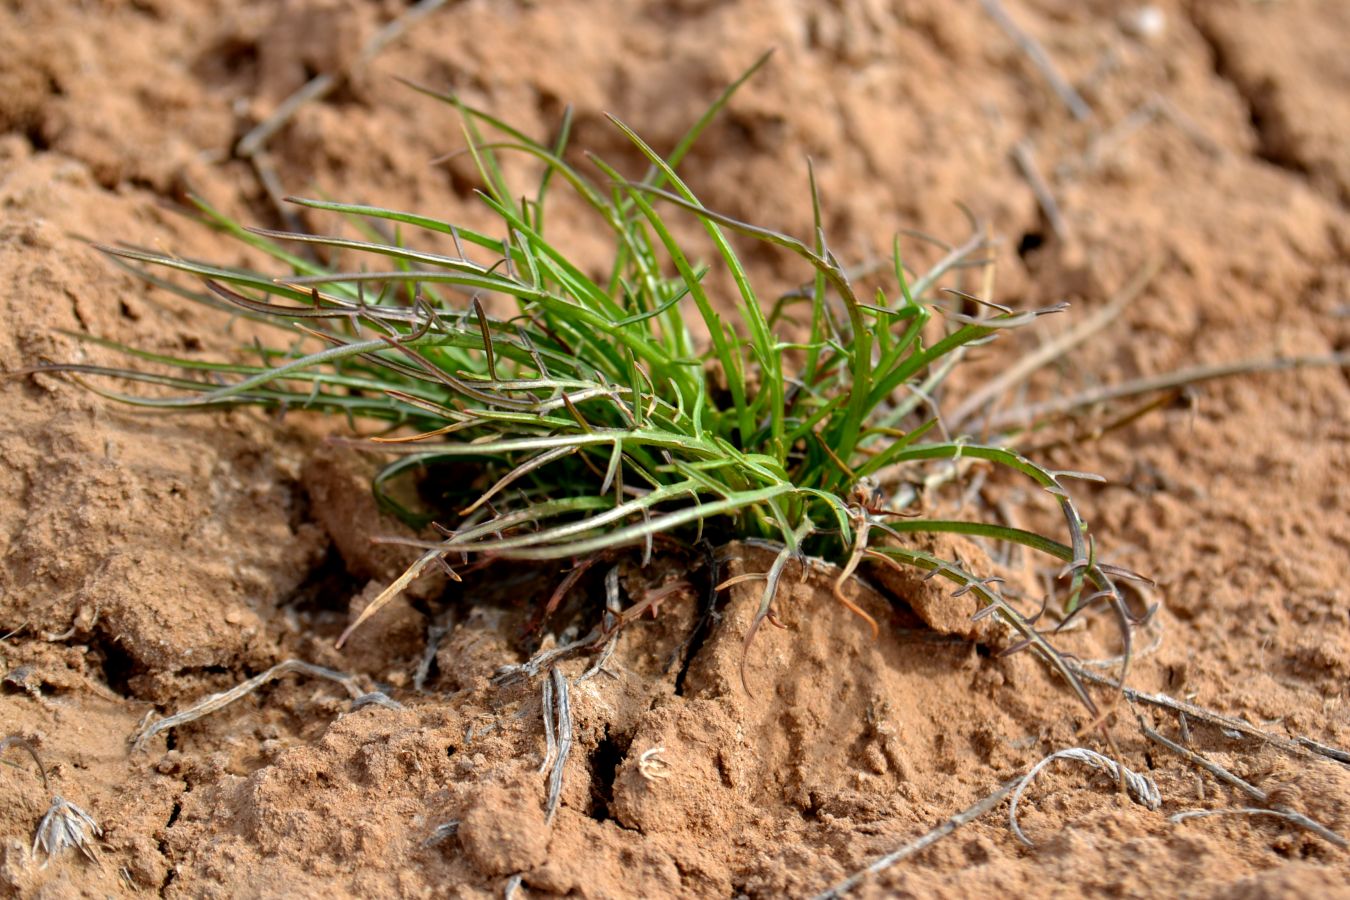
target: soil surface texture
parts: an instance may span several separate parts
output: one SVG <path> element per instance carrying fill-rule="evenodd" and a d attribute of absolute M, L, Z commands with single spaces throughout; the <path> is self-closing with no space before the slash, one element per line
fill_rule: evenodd
<path fill-rule="evenodd" d="M 983 349 L 943 402 L 1102 309 L 1145 266 L 1158 273 L 1113 323 L 1004 403 L 1052 398 L 1186 367 L 1350 351 L 1350 6 L 1340 0 L 1106 2 L 933 0 L 575 2 L 452 0 L 368 59 L 361 48 L 410 6 L 398 0 L 3 0 L 0 28 L 0 734 L 23 737 L 47 763 L 49 786 L 18 746 L 0 764 L 0 893 L 29 897 L 498 897 L 520 879 L 516 897 L 807 897 L 819 893 L 962 811 L 1058 749 L 1110 750 L 1064 686 L 1031 654 L 998 655 L 1008 642 L 920 580 L 856 582 L 850 598 L 883 624 L 879 638 L 831 597 L 829 572 L 789 570 L 777 620 L 742 650 L 759 591 L 748 581 L 724 591 L 715 626 L 691 642 L 712 573 L 704 557 L 617 558 L 619 591 L 632 600 L 663 592 L 656 613 L 622 629 L 603 671 L 581 681 L 594 655 L 566 660 L 573 736 L 555 817 L 548 819 L 541 677 L 496 684 L 494 673 L 569 635 L 527 631 L 560 571 L 515 566 L 456 586 L 425 578 L 335 651 L 334 638 L 409 558 L 370 538 L 406 532 L 369 498 L 370 461 L 330 441 L 346 423 L 245 411 L 145 414 L 103 399 L 60 376 L 17 374 L 45 360 L 109 363 L 114 353 L 70 336 L 79 331 L 160 351 L 226 358 L 253 340 L 248 328 L 144 283 L 89 246 L 120 241 L 234 265 L 249 254 L 178 213 L 190 191 L 245 222 L 278 228 L 294 217 L 265 188 L 417 211 L 468 224 L 484 221 L 471 160 L 431 161 L 464 146 L 456 114 L 398 79 L 454 91 L 535 136 L 551 135 L 567 105 L 575 112 L 573 145 L 638 173 L 642 163 L 603 114 L 615 113 L 658 148 L 670 148 L 716 95 L 769 47 L 776 50 L 681 166 L 708 206 L 772 228 L 809 235 L 808 156 L 817 171 L 833 252 L 847 262 L 886 256 L 893 233 L 912 228 L 957 244 L 968 234 L 963 204 L 997 236 L 995 300 L 1022 309 L 1068 300 L 1070 310 Z M 1350 369 L 1325 366 L 1203 381 L 1095 440 L 1044 441 L 1037 457 L 1053 468 L 1100 472 L 1108 481 L 1072 483 L 1105 557 L 1154 578 L 1157 620 L 1141 632 L 1129 683 L 1239 719 L 1285 746 L 1097 690 L 1125 764 L 1157 782 L 1158 809 L 1125 798 L 1109 775 L 1069 759 L 1049 764 L 1018 803 L 1026 847 L 1009 828 L 1007 802 L 850 890 L 854 897 L 1039 896 L 1350 897 L 1350 852 L 1276 815 L 1170 816 L 1264 805 L 1143 735 L 1138 718 L 1338 834 L 1350 836 L 1350 765 L 1287 744 L 1350 745 Z M 138 727 L 294 658 L 334 669 L 397 703 L 354 703 L 342 684 L 291 671 L 217 713 L 129 745 Z M 56 794 L 101 825 L 90 859 L 72 850 L 47 859 L 32 837 Z M 256 166 L 236 152 L 238 140 L 313 76 L 339 82 L 271 137 Z M 1051 504 L 993 477 L 966 501 L 992 503 L 1021 527 L 1055 526 Z M 1116 654 L 1111 621 L 1088 618 L 1058 640 L 1084 662 Z M 991 8 L 1037 42 L 1083 105 L 1077 116 Z M 718 578 L 766 568 L 765 550 L 734 545 L 717 549 Z M 749 248 L 752 275 L 768 286 L 801 280 L 780 255 Z M 563 206 L 551 225 L 587 261 L 604 247 Z M 582 580 L 570 607 L 604 603 L 604 566 Z M 1035 584 L 1034 561 L 1014 554 L 1002 575 Z M 963 490 L 928 499 L 950 515 Z"/>

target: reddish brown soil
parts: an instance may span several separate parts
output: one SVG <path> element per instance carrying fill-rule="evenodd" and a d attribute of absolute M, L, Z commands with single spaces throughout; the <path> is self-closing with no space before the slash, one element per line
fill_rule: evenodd
<path fill-rule="evenodd" d="M 996 657 L 928 631 L 861 586 L 857 599 L 887 626 L 877 641 L 814 580 L 795 588 L 780 628 L 763 628 L 740 671 L 742 639 L 756 598 L 735 588 L 722 621 L 679 679 L 666 665 L 696 619 L 697 593 L 678 594 L 620 638 L 612 670 L 573 689 L 577 736 L 556 821 L 544 822 L 538 686 L 492 687 L 496 666 L 520 660 L 519 627 L 548 584 L 526 578 L 459 599 L 425 694 L 411 688 L 438 586 L 382 614 L 341 654 L 331 647 L 350 612 L 397 571 L 398 555 L 372 553 L 367 538 L 396 530 L 367 500 L 360 466 L 324 447 L 313 422 L 248 414 L 137 415 L 52 377 L 0 380 L 0 724 L 39 747 L 57 790 L 104 826 L 100 866 L 68 853 L 45 866 L 28 849 L 49 799 L 18 752 L 0 770 L 0 887 L 23 896 L 495 896 L 520 872 L 525 896 L 805 896 L 821 890 L 966 806 L 1053 750 L 1095 741 L 1078 706 L 1031 656 Z M 269 148 L 284 187 L 473 221 L 471 169 L 427 161 L 460 145 L 452 114 L 394 82 L 395 74 L 455 89 L 534 134 L 546 134 L 567 102 L 577 107 L 577 146 L 633 161 L 600 113 L 615 111 L 658 147 L 669 147 L 715 93 L 769 45 L 778 51 L 685 166 L 711 205 L 774 227 L 804 232 L 811 221 L 803 158 L 815 159 L 837 254 L 862 259 L 904 226 L 959 239 L 965 202 L 1001 237 L 996 296 L 1019 307 L 1070 299 L 1067 326 L 1101 305 L 1145 261 L 1161 253 L 1163 271 L 1117 324 L 1033 387 L 1045 395 L 1199 363 L 1350 347 L 1349 11 L 1340 0 L 1160 3 L 1163 31 L 1140 37 L 1108 2 L 1007 1 L 1094 108 L 1092 121 L 1075 122 L 1032 66 L 975 2 L 686 3 L 452 2 L 275 138 Z M 165 208 L 188 186 L 250 221 L 277 222 L 250 168 L 229 156 L 233 141 L 312 74 L 341 67 L 401 3 L 112 0 L 71 4 L 13 0 L 0 5 L 0 370 L 107 355 L 59 333 L 75 329 L 163 350 L 221 352 L 247 336 L 120 273 L 84 242 L 122 240 L 228 261 L 240 256 Z M 1111 559 L 1155 576 L 1165 639 L 1137 663 L 1132 680 L 1286 734 L 1350 745 L 1350 387 L 1344 370 L 1320 369 L 1201 384 L 1191 398 L 1083 448 L 1050 451 L 1050 464 L 1102 472 L 1112 483 L 1078 491 Z M 1112 720 L 1126 761 L 1156 778 L 1165 802 L 1157 812 L 1118 799 L 1105 778 L 1061 762 L 1039 778 L 1021 808 L 1034 851 L 1013 839 L 1003 807 L 857 889 L 858 896 L 1350 896 L 1350 854 L 1272 818 L 1221 817 L 1169 823 L 1178 809 L 1247 806 L 1247 799 L 1144 740 L 1124 708 Z M 1296 757 L 1192 723 L 1193 746 L 1331 827 L 1350 834 L 1350 769 L 1327 760 Z M 292 656 L 354 672 L 407 706 L 356 710 L 338 687 L 292 676 L 133 755 L 126 740 L 146 713 L 172 711 Z M 1065 236 L 1053 236 L 1009 151 L 1029 138 L 1065 216 Z M 1092 143 L 1156 97 L 1175 111 L 1105 145 Z M 1097 622 L 1065 646 L 1086 656 L 1105 653 Z M 670 777 L 643 778 L 638 760 L 659 747 Z M 984 355 L 987 370 L 1019 348 L 1009 341 Z M 1175 737 L 1176 719 L 1145 708 L 1155 726 Z M 447 820 L 461 821 L 457 836 L 427 842 Z M 771 258 L 754 257 L 762 277 L 782 277 Z M 1051 520 L 1034 504 L 1024 524 Z"/>

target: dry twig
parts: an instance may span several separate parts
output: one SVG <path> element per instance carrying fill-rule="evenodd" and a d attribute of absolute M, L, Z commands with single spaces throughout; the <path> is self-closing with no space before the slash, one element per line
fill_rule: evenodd
<path fill-rule="evenodd" d="M 1014 22 L 998 0 L 981 0 L 981 4 L 987 13 L 995 22 L 1018 46 L 1037 68 L 1076 119 L 1083 122 L 1092 118 L 1092 110 L 1073 86 L 1065 79 L 1041 44 Z"/>
<path fill-rule="evenodd" d="M 1005 782 L 991 794 L 964 810 L 958 813 L 917 839 L 880 858 L 867 867 L 816 896 L 813 900 L 836 900 L 855 887 L 869 875 L 876 874 L 912 856 L 996 807 L 1023 779 L 1019 777 Z"/>
<path fill-rule="evenodd" d="M 1333 354 L 1249 359 L 1226 363 L 1191 367 L 1093 389 L 1075 395 L 1010 409 L 994 416 L 988 424 L 992 429 L 1001 429 L 1053 415 L 1068 413 L 1098 404 L 1143 394 L 1237 375 L 1320 367 L 1350 367 L 1350 352 Z"/>
<path fill-rule="evenodd" d="M 1291 740 L 1263 730 L 1241 719 L 1229 716 L 1159 693 L 1149 693 L 1127 687 L 1119 688 L 1127 700 L 1160 707 L 1214 726 L 1258 740 L 1299 756 L 1314 753 L 1344 763 L 1350 762 L 1350 753 L 1301 737 Z M 1117 689 L 1119 684 L 1114 680 L 1084 669 L 1078 666 L 1072 666 L 1075 674 L 1087 681 Z"/>
<path fill-rule="evenodd" d="M 532 678 L 567 656 L 592 647 L 604 637 L 603 630 L 599 628 L 594 628 L 584 636 L 576 640 L 540 651 L 524 663 L 500 666 L 493 677 L 493 682 L 498 685 L 509 685 L 524 679 Z"/>
<path fill-rule="evenodd" d="M 1146 725 L 1141 718 L 1140 725 L 1145 736 L 1211 773 L 1220 780 L 1242 791 L 1259 803 L 1268 804 L 1269 808 L 1287 820 L 1315 834 L 1342 849 L 1350 848 L 1350 842 L 1325 826 L 1285 805 L 1271 803 L 1270 795 L 1211 760 L 1167 738 Z"/>
<path fill-rule="evenodd" d="M 552 677 L 544 677 L 541 687 L 541 701 L 543 726 L 546 744 L 545 752 L 537 773 L 542 774 L 548 771 L 556 756 L 557 750 L 557 744 L 554 720 L 554 694 Z"/>
<path fill-rule="evenodd" d="M 353 676 L 331 669 L 295 659 L 290 659 L 277 664 L 260 674 L 226 691 L 211 695 L 179 713 L 145 724 L 132 738 L 132 750 L 137 751 L 143 749 L 149 740 L 163 731 L 197 720 L 226 706 L 247 695 L 273 679 L 292 672 L 296 672 L 333 681 L 343 686 L 355 701 L 367 695 L 357 685 Z"/>
<path fill-rule="evenodd" d="M 1323 744 L 1303 736 L 1298 736 L 1294 739 L 1299 745 L 1316 753 L 1350 766 L 1350 754 L 1343 750 Z"/>
<path fill-rule="evenodd" d="M 1155 256 L 1144 264 L 1125 286 L 1120 288 L 1105 305 L 1077 324 L 1033 351 L 1022 356 L 998 376 L 973 391 L 951 415 L 950 419 L 958 430 L 979 410 L 1028 378 L 1033 374 L 1104 328 L 1117 318 L 1126 307 L 1145 291 L 1162 267 L 1164 260 L 1162 256 Z"/>
<path fill-rule="evenodd" d="M 1101 754 L 1086 748 L 1068 748 L 1051 754 L 1036 764 L 1017 785 L 1009 805 L 1009 824 L 1017 839 L 1028 847 L 1035 847 L 1034 842 L 1029 839 L 1021 829 L 1017 820 L 1017 807 L 1023 793 L 1043 768 L 1057 759 L 1070 759 L 1085 763 L 1094 768 L 1108 772 L 1112 777 L 1125 784 L 1130 796 L 1150 810 L 1156 810 L 1161 804 L 1161 795 L 1156 785 L 1150 777 L 1135 772 Z"/>
<path fill-rule="evenodd" d="M 1068 236 L 1067 226 L 1053 193 L 1037 164 L 1031 142 L 1028 138 L 1023 138 L 1014 145 L 1012 155 L 1029 186 L 1056 237 L 1064 241 Z"/>
<path fill-rule="evenodd" d="M 551 823 L 559 804 L 564 774 L 564 768 L 573 743 L 573 728 L 570 708 L 569 685 L 560 668 L 554 667 L 550 671 L 556 708 L 557 754 L 549 776 L 546 815 L 546 822 Z"/>

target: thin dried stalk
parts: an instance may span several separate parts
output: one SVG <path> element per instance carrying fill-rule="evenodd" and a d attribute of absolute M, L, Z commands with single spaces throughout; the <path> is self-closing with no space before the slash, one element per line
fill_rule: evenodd
<path fill-rule="evenodd" d="M 1033 148 L 1029 139 L 1023 138 L 1014 145 L 1012 155 L 1033 193 L 1055 236 L 1064 241 L 1068 236 L 1068 228 L 1052 191 L 1036 162 Z"/>
<path fill-rule="evenodd" d="M 1222 809 L 1198 809 L 1181 811 L 1169 817 L 1169 822 L 1177 824 L 1190 819 L 1217 816 L 1234 815 L 1257 816 L 1273 816 L 1300 825 L 1306 821 L 1302 816 L 1277 809 L 1245 807 Z"/>
<path fill-rule="evenodd" d="M 1242 791 L 1259 803 L 1270 805 L 1270 809 L 1280 813 L 1285 819 L 1321 837 L 1325 840 L 1342 849 L 1350 848 L 1350 842 L 1327 827 L 1283 804 L 1272 804 L 1267 793 L 1204 756 L 1174 742 L 1147 726 L 1141 719 L 1140 726 L 1145 736 L 1195 764 L 1205 769 L 1222 781 Z"/>
<path fill-rule="evenodd" d="M 573 727 L 570 708 L 569 687 L 566 677 L 558 666 L 550 670 L 556 707 L 556 719 L 558 751 L 549 777 L 546 822 L 551 823 L 558 808 L 563 782 L 565 765 L 573 744 Z"/>
<path fill-rule="evenodd" d="M 1150 777 L 1135 772 L 1101 754 L 1086 748 L 1070 748 L 1050 754 L 1035 765 L 1017 785 L 1009 805 L 1009 824 L 1017 839 L 1026 846 L 1034 847 L 1035 843 L 1029 839 L 1021 829 L 1017 820 L 1017 807 L 1024 792 L 1041 770 L 1056 759 L 1070 759 L 1084 763 L 1094 768 L 1108 772 L 1112 777 L 1125 784 L 1130 796 L 1150 810 L 1156 810 L 1161 804 L 1162 798 L 1156 785 Z"/>
<path fill-rule="evenodd" d="M 1304 737 L 1297 737 L 1293 740 L 1262 730 L 1244 720 L 1213 711 L 1162 693 L 1150 693 L 1127 687 L 1123 687 L 1122 692 L 1127 701 L 1142 703 L 1166 709 L 1228 731 L 1235 732 L 1279 748 L 1297 756 L 1305 756 L 1312 753 L 1346 764 L 1350 762 L 1350 755 L 1343 750 L 1316 742 Z M 1118 685 L 1117 681 L 1074 665 L 1074 673 L 1085 680 L 1116 689 Z"/>
<path fill-rule="evenodd" d="M 551 677 L 547 677 L 542 681 L 541 694 L 542 719 L 546 745 L 544 755 L 538 770 L 538 774 L 543 774 L 548 771 L 557 754 L 557 747 L 556 730 L 554 720 L 554 697 L 553 682 Z"/>
<path fill-rule="evenodd" d="M 912 856 L 998 806 L 1022 780 L 1020 776 L 1005 782 L 991 794 L 964 810 L 958 813 L 919 838 L 878 859 L 867 867 L 816 896 L 813 900 L 836 900 L 855 887 L 868 876 L 878 873 Z"/>
<path fill-rule="evenodd" d="M 277 664 L 264 672 L 226 691 L 211 695 L 183 711 L 143 726 L 132 738 L 132 750 L 138 751 L 144 748 L 150 739 L 164 731 L 194 721 L 219 710 L 254 691 L 268 682 L 285 674 L 296 672 L 337 682 L 345 688 L 355 701 L 366 695 L 357 685 L 353 676 L 293 658 Z"/>
<path fill-rule="evenodd" d="M 1012 39 L 1037 68 L 1074 117 L 1081 122 L 1092 118 L 1092 110 L 1073 86 L 1065 79 L 1041 44 L 1016 24 L 997 0 L 981 0 L 981 5 L 1002 30 Z"/>
<path fill-rule="evenodd" d="M 592 647 L 605 637 L 601 628 L 594 628 L 580 639 L 540 651 L 524 663 L 500 666 L 492 679 L 496 685 L 509 685 L 528 678 L 532 678 L 564 658 Z"/>

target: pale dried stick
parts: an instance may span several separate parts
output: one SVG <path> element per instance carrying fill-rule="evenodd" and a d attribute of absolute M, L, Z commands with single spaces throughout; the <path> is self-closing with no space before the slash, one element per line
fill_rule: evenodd
<path fill-rule="evenodd" d="M 1154 94 L 1122 120 L 1093 138 L 1075 167 L 1078 172 L 1089 172 L 1095 169 L 1131 137 L 1145 126 L 1158 119 L 1163 119 L 1169 122 L 1189 138 L 1202 152 L 1214 158 L 1221 158 L 1225 153 L 1223 147 L 1207 134 L 1192 120 L 1159 94 Z"/>
<path fill-rule="evenodd" d="M 399 702 L 391 698 L 382 691 L 377 690 L 361 694 L 352 701 L 351 710 L 355 711 L 370 706 L 375 706 L 395 710 L 402 710 L 406 708 Z"/>
<path fill-rule="evenodd" d="M 422 0 L 386 25 L 367 42 L 352 65 L 347 69 L 319 74 L 284 100 L 271 115 L 248 132 L 236 145 L 236 153 L 242 157 L 250 157 L 259 152 L 274 134 L 288 123 L 299 110 L 309 102 L 320 99 L 332 92 L 351 71 L 355 71 L 366 65 L 388 44 L 399 37 L 409 27 L 432 13 L 445 4 L 446 0 Z"/>
<path fill-rule="evenodd" d="M 1266 804 L 1273 810 L 1280 813 L 1289 821 L 1316 834 L 1339 848 L 1345 849 L 1350 846 L 1350 842 L 1325 826 L 1283 804 L 1272 804 L 1267 793 L 1200 754 L 1172 741 L 1146 725 L 1141 718 L 1140 727 L 1146 737 L 1208 771 L 1220 780 L 1242 791 L 1259 803 Z"/>
<path fill-rule="evenodd" d="M 1091 109 L 1081 96 L 1061 74 L 1041 44 L 1021 28 L 1011 19 L 998 0 L 981 0 L 981 4 L 987 13 L 1030 59 L 1077 120 L 1085 121 L 1093 117 Z"/>
<path fill-rule="evenodd" d="M 431 666 L 435 660 L 441 640 L 454 628 L 452 624 L 447 623 L 443 625 L 433 625 L 428 628 L 426 648 L 413 676 L 413 686 L 415 691 L 422 694 L 425 690 L 425 685 L 430 673 Z"/>
<path fill-rule="evenodd" d="M 605 667 L 615 650 L 618 638 L 618 629 L 621 621 L 619 615 L 622 610 L 622 602 L 620 596 L 619 577 L 620 571 L 617 564 L 607 572 L 604 583 L 606 594 L 606 609 L 603 615 L 603 630 L 610 635 L 596 661 L 582 675 L 577 678 L 575 683 L 579 684 L 606 670 Z"/>
<path fill-rule="evenodd" d="M 867 867 L 816 896 L 813 900 L 836 900 L 855 887 L 868 876 L 878 873 L 914 855 L 965 825 L 995 808 L 1023 780 L 1020 776 L 1004 783 L 992 793 L 966 809 L 958 813 L 917 839 L 880 858 Z"/>
<path fill-rule="evenodd" d="M 524 663 L 504 665 L 498 668 L 492 679 L 495 685 L 508 685 L 526 678 L 533 678 L 545 669 L 564 657 L 591 647 L 605 637 L 602 628 L 594 628 L 580 639 L 540 651 Z"/>
<path fill-rule="evenodd" d="M 1343 750 L 1323 744 L 1303 736 L 1296 736 L 1295 741 L 1301 746 L 1321 755 L 1350 766 L 1350 754 Z"/>
<path fill-rule="evenodd" d="M 366 694 L 357 686 L 354 676 L 296 659 L 290 659 L 277 664 L 264 672 L 226 691 L 211 695 L 183 711 L 145 725 L 132 739 L 132 750 L 139 751 L 154 736 L 168 729 L 194 721 L 214 712 L 247 695 L 272 679 L 291 672 L 296 672 L 337 682 L 345 688 L 355 701 Z"/>
<path fill-rule="evenodd" d="M 1160 707 L 1269 744 L 1296 755 L 1316 754 L 1344 763 L 1350 760 L 1350 753 L 1300 737 L 1291 740 L 1263 730 L 1241 719 L 1225 715 L 1162 693 L 1150 693 L 1127 687 L 1120 688 L 1117 681 L 1071 664 L 1071 668 L 1077 676 L 1091 682 L 1121 690 L 1127 700 Z"/>
<path fill-rule="evenodd" d="M 1035 847 L 1034 842 L 1029 839 L 1021 829 L 1017 820 L 1017 807 L 1025 790 L 1044 767 L 1057 759 L 1070 759 L 1085 763 L 1096 769 L 1106 771 L 1116 780 L 1124 782 L 1129 793 L 1137 802 L 1151 810 L 1156 810 L 1163 802 L 1158 788 L 1150 777 L 1135 772 L 1101 754 L 1086 748 L 1068 748 L 1051 754 L 1040 761 L 1021 779 L 1013 793 L 1009 807 L 1009 824 L 1017 839 L 1027 847 Z"/>
<path fill-rule="evenodd" d="M 1055 236 L 1062 240 L 1067 238 L 1068 232 L 1066 223 L 1051 189 L 1037 164 L 1030 140 L 1024 137 L 1013 146 L 1012 155 L 1029 186 L 1038 204 L 1045 215 Z"/>
<path fill-rule="evenodd" d="M 1127 283 L 1116 292 L 1105 305 L 1074 326 L 1033 351 L 1019 358 L 1012 366 L 971 394 L 949 418 L 958 431 L 974 413 L 1031 376 L 1035 372 L 1079 345 L 1114 321 L 1127 306 L 1143 293 L 1162 267 L 1164 260 L 1162 256 L 1155 256 L 1146 262 Z"/>
<path fill-rule="evenodd" d="M 1214 816 L 1233 815 L 1262 816 L 1261 815 L 1278 817 L 1292 822 L 1299 823 L 1299 817 L 1280 810 L 1248 807 L 1239 807 L 1224 809 L 1198 809 L 1181 811 L 1169 817 L 1169 822 L 1176 824 L 1188 819 Z"/>
<path fill-rule="evenodd" d="M 1350 367 L 1350 353 L 1333 353 L 1324 355 L 1258 358 L 1211 365 L 1196 366 L 1132 380 L 1087 391 L 1076 395 L 1010 409 L 994 416 L 988 424 L 991 429 L 1001 429 L 1053 415 L 1066 413 L 1105 402 L 1231 376 L 1319 367 Z"/>
<path fill-rule="evenodd" d="M 269 200 L 281 218 L 286 228 L 292 231 L 301 231 L 301 223 L 294 206 L 286 202 L 287 192 L 284 188 L 278 175 L 270 153 L 261 148 L 246 157 L 253 169 Z M 312 251 L 313 247 L 305 247 L 306 252 Z"/>
<path fill-rule="evenodd" d="M 541 699 L 543 726 L 546 744 L 544 755 L 537 773 L 543 775 L 549 768 L 556 756 L 557 748 L 556 733 L 554 721 L 554 698 L 553 683 L 551 677 L 544 677 L 541 688 Z"/>
<path fill-rule="evenodd" d="M 551 823 L 559 804 L 564 774 L 564 768 L 573 743 L 573 728 L 570 709 L 569 686 L 566 678 L 559 667 L 555 667 L 550 670 L 556 707 L 556 715 L 558 750 L 549 778 L 546 814 L 546 823 Z"/>

